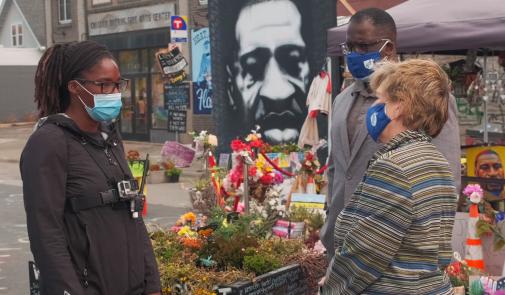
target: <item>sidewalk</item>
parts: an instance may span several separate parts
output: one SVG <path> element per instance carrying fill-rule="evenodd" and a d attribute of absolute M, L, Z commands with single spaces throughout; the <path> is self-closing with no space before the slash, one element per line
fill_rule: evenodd
<path fill-rule="evenodd" d="M 200 161 L 195 161 L 191 167 L 184 168 L 179 183 L 147 184 L 148 220 L 156 222 L 163 218 L 162 224 L 173 223 L 180 212 L 184 212 L 191 209 L 191 205 L 187 189 L 191 187 L 201 174 L 198 170 L 201 166 Z M 5 171 L 0 171 L 0 178 L 4 175 L 10 174 L 15 178 L 19 178 L 19 172 L 11 169 L 18 169 L 19 159 L 23 148 L 32 131 L 33 123 L 31 123 L 14 126 L 10 124 L 0 124 L 0 170 L 7 170 Z M 146 154 L 149 153 L 151 162 L 155 162 L 162 158 L 160 155 L 162 144 L 145 142 L 124 141 L 125 151 L 134 149 L 140 152 L 141 158 L 145 158 Z"/>

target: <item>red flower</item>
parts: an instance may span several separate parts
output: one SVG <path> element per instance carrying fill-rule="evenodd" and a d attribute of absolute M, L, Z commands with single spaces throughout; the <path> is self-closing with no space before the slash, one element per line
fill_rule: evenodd
<path fill-rule="evenodd" d="M 265 173 L 259 180 L 262 184 L 267 185 L 273 184 L 272 183 L 274 179 L 274 177 L 270 174 L 272 173 Z"/>
<path fill-rule="evenodd" d="M 247 149 L 247 145 L 245 143 L 238 139 L 234 139 L 236 140 L 232 140 L 231 145 L 230 145 L 233 151 L 237 152 L 240 151 Z"/>
<path fill-rule="evenodd" d="M 249 176 L 255 176 L 257 172 L 257 167 L 253 166 L 251 168 L 250 166 L 249 172 Z"/>
<path fill-rule="evenodd" d="M 250 144 L 250 147 L 254 148 L 258 148 L 262 147 L 263 143 L 261 139 L 256 139 L 258 140 L 255 140 L 251 142 L 250 142 L 249 146 Z"/>
<path fill-rule="evenodd" d="M 313 161 L 314 159 L 314 154 L 310 153 L 312 152 L 307 152 L 305 155 L 305 160 L 309 161 Z"/>

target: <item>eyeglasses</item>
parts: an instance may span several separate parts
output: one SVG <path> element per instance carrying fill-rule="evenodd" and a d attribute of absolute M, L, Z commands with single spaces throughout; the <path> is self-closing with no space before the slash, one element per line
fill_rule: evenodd
<path fill-rule="evenodd" d="M 99 87 L 102 94 L 109 94 L 113 93 L 116 89 L 121 92 L 127 89 L 129 85 L 130 80 L 122 78 L 118 81 L 120 82 L 104 81 L 96 81 L 81 79 L 74 79 L 80 82 L 87 83 L 91 83 Z"/>
<path fill-rule="evenodd" d="M 381 42 L 391 42 L 391 40 L 389 39 L 381 39 L 368 43 L 355 43 L 347 41 L 343 43 L 340 44 L 343 54 L 346 55 L 350 53 L 351 52 L 361 52 L 366 53 L 376 49 L 377 47 Z M 384 43 L 383 47 L 384 45 L 387 43 Z"/>

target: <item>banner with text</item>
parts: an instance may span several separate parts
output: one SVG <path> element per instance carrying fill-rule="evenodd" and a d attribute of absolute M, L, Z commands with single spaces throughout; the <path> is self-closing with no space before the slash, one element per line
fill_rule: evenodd
<path fill-rule="evenodd" d="M 194 114 L 211 114 L 212 106 L 212 85 L 210 45 L 209 28 L 203 28 L 196 30 L 192 30 L 191 38 L 192 40 L 192 71 L 194 106 Z"/>

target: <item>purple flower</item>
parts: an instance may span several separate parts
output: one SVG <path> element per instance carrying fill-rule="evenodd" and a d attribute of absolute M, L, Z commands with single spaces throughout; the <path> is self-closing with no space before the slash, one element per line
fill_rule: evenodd
<path fill-rule="evenodd" d="M 500 212 L 495 215 L 496 222 L 500 222 L 504 220 L 505 220 L 505 212 Z"/>

